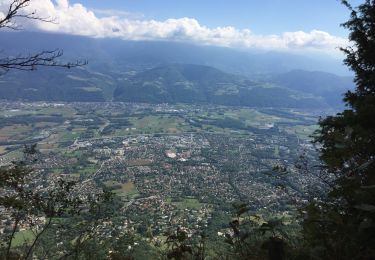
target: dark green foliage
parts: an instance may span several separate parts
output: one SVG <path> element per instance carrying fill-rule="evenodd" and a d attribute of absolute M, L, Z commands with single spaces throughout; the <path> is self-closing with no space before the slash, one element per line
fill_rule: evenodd
<path fill-rule="evenodd" d="M 21 124 L 25 125 L 34 124 L 38 122 L 46 122 L 61 123 L 65 120 L 64 119 L 62 115 L 50 115 L 52 116 L 39 115 L 35 114 L 37 115 L 20 115 L 12 117 L 7 117 L 1 118 L 0 126 L 2 127 L 15 125 L 16 124 Z"/>
<path fill-rule="evenodd" d="M 166 244 L 168 248 L 166 254 L 166 258 L 169 259 L 179 260 L 188 259 L 203 260 L 205 256 L 205 238 L 203 235 L 198 243 L 196 240 L 195 242 L 193 237 L 187 233 L 189 232 L 181 228 L 177 228 L 177 231 L 167 234 Z"/>
<path fill-rule="evenodd" d="M 247 127 L 243 121 L 236 119 L 228 117 L 225 117 L 221 119 L 211 120 L 213 121 L 203 122 L 206 123 L 217 126 L 221 128 L 241 129 L 247 129 Z"/>
<path fill-rule="evenodd" d="M 274 218 L 262 223 L 261 216 L 248 214 L 250 210 L 247 204 L 241 203 L 234 205 L 235 211 L 235 217 L 229 224 L 231 231 L 225 234 L 225 241 L 232 247 L 226 254 L 227 259 L 262 259 L 279 260 L 286 259 L 287 255 L 291 258 L 293 254 L 292 254 L 288 244 L 289 238 L 284 230 L 284 224 L 282 219 Z"/>
<path fill-rule="evenodd" d="M 56 181 L 52 187 L 48 187 L 40 188 L 34 181 L 38 178 L 44 178 L 40 175 L 36 174 L 33 175 L 33 171 L 29 165 L 34 164 L 38 157 L 38 153 L 35 144 L 29 147 L 25 147 L 25 156 L 23 160 L 19 162 L 15 162 L 11 166 L 0 168 L 0 190 L 3 195 L 0 201 L 0 205 L 4 210 L 2 217 L 6 217 L 11 221 L 13 229 L 10 235 L 2 238 L 3 245 L 0 250 L 0 254 L 7 259 L 16 254 L 23 258 L 29 258 L 33 255 L 33 251 L 40 241 L 40 238 L 51 225 L 54 218 L 58 218 L 69 215 L 74 215 L 79 213 L 82 202 L 78 197 L 70 196 L 75 183 L 60 179 Z M 30 229 L 36 225 L 34 222 L 37 217 L 43 217 L 47 220 L 38 228 L 31 243 L 21 251 L 12 251 L 11 248 L 13 238 L 21 223 L 29 223 Z"/>
<path fill-rule="evenodd" d="M 68 259 L 92 259 L 95 255 L 95 259 L 105 259 L 113 242 L 107 237 L 115 228 L 103 226 L 103 221 L 108 221 L 110 216 L 115 221 L 115 214 L 120 204 L 114 199 L 111 193 L 97 191 L 99 192 L 88 195 L 79 194 L 79 183 L 63 177 L 49 178 L 31 167 L 38 162 L 39 153 L 34 145 L 25 147 L 25 155 L 23 161 L 15 162 L 11 165 L 0 168 L 0 206 L 2 210 L 0 215 L 1 219 L 6 219 L 10 227 L 9 232 L 0 236 L 0 259 L 30 259 L 35 257 L 39 259 L 57 259 L 61 258 Z M 15 238 L 21 224 L 31 235 L 30 241 L 24 241 L 20 244 L 14 246 Z"/>
<path fill-rule="evenodd" d="M 334 116 L 328 117 L 320 122 L 321 127 L 316 136 L 316 141 L 322 144 L 321 158 L 325 163 L 328 172 L 336 177 L 328 201 L 311 203 L 306 209 L 306 218 L 304 222 L 304 233 L 308 241 L 310 249 L 316 257 L 324 257 L 330 259 L 373 259 L 375 255 L 375 130 L 375 1 L 366 0 L 364 4 L 355 9 L 350 6 L 347 1 L 342 1 L 351 11 L 351 19 L 342 25 L 351 31 L 349 38 L 354 46 L 343 49 L 346 56 L 345 62 L 355 73 L 356 90 L 345 93 L 346 110 Z"/>

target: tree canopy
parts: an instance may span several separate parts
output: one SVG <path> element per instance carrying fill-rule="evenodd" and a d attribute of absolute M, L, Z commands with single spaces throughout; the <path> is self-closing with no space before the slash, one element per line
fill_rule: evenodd
<path fill-rule="evenodd" d="M 329 194 L 328 201 L 310 204 L 307 208 L 307 216 L 304 222 L 304 234 L 310 242 L 309 246 L 319 251 L 320 256 L 324 255 L 331 259 L 369 259 L 375 257 L 375 157 L 375 22 L 375 0 L 367 0 L 355 9 L 346 1 L 342 1 L 351 11 L 351 18 L 341 26 L 350 30 L 349 38 L 351 46 L 342 49 L 346 57 L 344 62 L 355 74 L 355 90 L 346 92 L 344 99 L 347 109 L 342 112 L 324 119 L 320 121 L 320 128 L 314 140 L 322 145 L 321 158 L 325 164 L 327 172 L 334 175 L 334 185 Z"/>

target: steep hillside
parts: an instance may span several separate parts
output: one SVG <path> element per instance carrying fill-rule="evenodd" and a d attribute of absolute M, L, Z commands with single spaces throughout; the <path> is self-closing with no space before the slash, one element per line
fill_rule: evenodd
<path fill-rule="evenodd" d="M 334 74 L 323 72 L 316 71 L 312 72 L 300 70 L 295 70 L 276 76 L 272 78 L 271 82 L 283 87 L 300 92 L 322 97 L 329 105 L 334 106 L 342 105 L 342 101 L 343 95 L 347 90 L 354 88 L 353 77 L 341 77 Z"/>
<path fill-rule="evenodd" d="M 299 93 L 283 88 L 275 87 L 271 85 L 257 83 L 235 75 L 225 73 L 219 70 L 207 66 L 175 64 L 156 68 L 140 73 L 135 76 L 128 79 L 117 88 L 114 93 L 114 99 L 117 101 L 163 103 L 176 103 L 180 102 L 189 103 L 207 103 L 225 105 L 264 107 L 308 107 L 312 108 L 326 106 L 322 99 L 311 97 L 307 97 Z"/>
<path fill-rule="evenodd" d="M 64 50 L 63 60 L 88 59 L 88 66 L 71 70 L 42 68 L 32 72 L 24 72 L 14 71 L 0 76 L 0 99 L 16 100 L 75 101 L 104 101 L 116 100 L 121 101 L 206 103 L 251 106 L 319 107 L 328 105 L 335 106 L 342 104 L 341 99 L 343 91 L 351 87 L 350 78 L 342 77 L 327 73 L 303 71 L 316 69 L 343 72 L 334 60 L 324 59 L 315 60 L 307 57 L 285 53 L 269 52 L 260 53 L 235 50 L 227 48 L 204 46 L 171 42 L 157 42 L 125 41 L 117 39 L 96 39 L 58 34 L 1 32 L 0 48 L 5 52 L 0 53 L 0 58 L 9 55 L 26 54 L 39 51 L 60 48 Z M 192 64 L 190 65 L 172 65 L 174 64 Z"/>
<path fill-rule="evenodd" d="M 98 73 L 91 72 L 83 68 L 77 68 L 69 70 L 65 69 L 44 69 L 36 71 L 11 71 L 0 77 L 0 99 L 38 101 L 100 101 L 111 100 L 113 91 L 116 86 L 116 84 L 111 77 Z"/>

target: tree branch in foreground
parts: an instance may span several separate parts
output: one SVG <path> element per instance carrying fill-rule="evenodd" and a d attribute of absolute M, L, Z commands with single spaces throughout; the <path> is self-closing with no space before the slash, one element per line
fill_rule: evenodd
<path fill-rule="evenodd" d="M 89 63 L 85 60 L 80 60 L 73 62 L 63 63 L 56 60 L 63 55 L 63 51 L 58 49 L 51 51 L 43 51 L 35 54 L 31 54 L 27 56 L 23 56 L 19 55 L 15 57 L 0 58 L 0 69 L 7 71 L 11 69 L 30 71 L 32 70 L 36 70 L 38 66 L 58 67 L 69 68 L 77 67 L 86 65 Z"/>
<path fill-rule="evenodd" d="M 14 30 L 19 30 L 20 26 L 15 23 L 14 20 L 20 18 L 35 20 L 38 20 L 43 22 L 54 23 L 54 19 L 48 18 L 50 17 L 44 18 L 37 15 L 36 16 L 36 11 L 34 11 L 27 13 L 19 12 L 23 9 L 29 6 L 31 1 L 32 0 L 13 0 L 10 4 L 8 9 L 5 13 L 4 17 L 0 19 L 0 28 L 6 28 Z"/>

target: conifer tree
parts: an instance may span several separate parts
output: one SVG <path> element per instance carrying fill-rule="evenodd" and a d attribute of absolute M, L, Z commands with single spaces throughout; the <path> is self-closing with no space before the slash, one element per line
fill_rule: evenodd
<path fill-rule="evenodd" d="M 318 256 L 327 259 L 375 259 L 375 139 L 375 0 L 367 0 L 355 9 L 346 1 L 341 1 L 351 10 L 351 18 L 341 26 L 350 30 L 349 38 L 351 46 L 341 49 L 346 56 L 344 63 L 354 72 L 356 88 L 352 91 L 348 91 L 345 95 L 344 100 L 346 107 L 344 111 L 320 121 L 320 128 L 314 140 L 322 145 L 321 158 L 325 164 L 327 172 L 334 176 L 333 186 L 326 202 L 312 203 L 307 207 L 307 213 L 304 223 L 304 234 L 309 243 L 309 248 Z"/>

